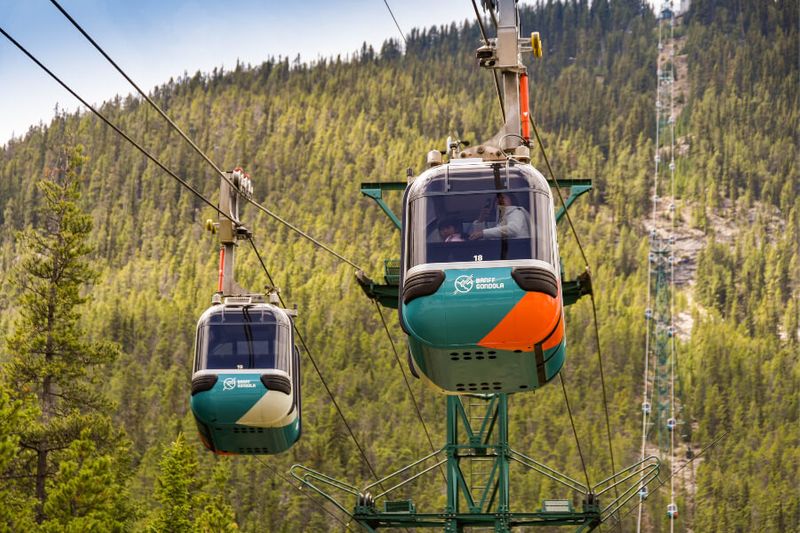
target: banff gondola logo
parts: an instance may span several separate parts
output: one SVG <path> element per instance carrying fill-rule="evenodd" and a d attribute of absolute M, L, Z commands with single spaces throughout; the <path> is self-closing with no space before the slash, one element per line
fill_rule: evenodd
<path fill-rule="evenodd" d="M 255 388 L 256 384 L 251 380 L 245 380 L 233 378 L 227 378 L 223 380 L 223 391 L 227 391 L 231 390 L 235 388 Z"/>
<path fill-rule="evenodd" d="M 504 282 L 500 281 L 493 277 L 481 277 L 475 278 L 474 275 L 461 275 L 455 279 L 454 284 L 455 290 L 455 294 L 464 294 L 468 293 L 474 289 L 479 290 L 483 290 L 504 289 Z"/>
<path fill-rule="evenodd" d="M 467 293 L 471 291 L 474 285 L 474 279 L 473 275 L 461 275 L 455 279 L 454 284 L 456 293 Z"/>

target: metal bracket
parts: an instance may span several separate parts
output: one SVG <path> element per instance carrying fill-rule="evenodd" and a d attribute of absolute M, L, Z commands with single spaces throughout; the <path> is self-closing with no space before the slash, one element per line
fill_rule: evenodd
<path fill-rule="evenodd" d="M 571 305 L 577 302 L 582 297 L 586 295 L 592 294 L 592 289 L 591 276 L 589 272 L 585 271 L 578 276 L 576 280 L 568 281 L 564 281 L 562 278 L 562 293 L 565 306 Z"/>
<path fill-rule="evenodd" d="M 570 186 L 570 192 L 568 197 L 565 201 L 563 205 L 556 214 L 556 222 L 558 223 L 564 215 L 566 211 L 575 201 L 578 197 L 592 190 L 591 179 L 584 180 L 559 180 L 559 185 L 564 186 Z M 553 186 L 550 180 L 547 181 Z M 581 182 L 579 183 L 569 183 L 571 182 Z"/>
<path fill-rule="evenodd" d="M 361 183 L 361 193 L 373 199 L 390 219 L 398 230 L 401 229 L 401 223 L 399 219 L 393 212 L 383 199 L 383 191 L 390 191 L 405 190 L 407 182 L 374 182 L 372 183 Z"/>

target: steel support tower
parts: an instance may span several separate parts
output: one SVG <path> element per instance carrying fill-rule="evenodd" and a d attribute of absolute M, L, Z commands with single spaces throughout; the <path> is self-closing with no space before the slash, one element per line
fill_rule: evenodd
<path fill-rule="evenodd" d="M 669 459 L 671 473 L 675 471 L 675 441 L 681 424 L 678 420 L 679 406 L 676 402 L 677 362 L 675 316 L 675 238 L 676 216 L 675 193 L 675 131 L 674 84 L 675 80 L 674 15 L 671 1 L 661 10 L 658 20 L 658 58 L 656 62 L 657 92 L 655 102 L 656 123 L 651 225 L 649 234 L 647 307 L 645 311 L 646 333 L 643 388 L 641 458 L 647 455 L 648 442 L 657 447 L 660 457 Z M 670 475 L 670 502 L 667 508 L 667 516 L 670 520 L 670 530 L 673 531 L 678 512 L 675 500 L 674 477 Z M 642 530 L 643 504 L 648 495 L 644 482 L 640 488 L 640 500 L 637 523 L 637 532 Z"/>

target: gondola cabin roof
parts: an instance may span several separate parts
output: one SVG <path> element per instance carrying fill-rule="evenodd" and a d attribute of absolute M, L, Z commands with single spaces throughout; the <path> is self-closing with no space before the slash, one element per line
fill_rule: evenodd
<path fill-rule="evenodd" d="M 416 178 L 408 190 L 408 200 L 410 201 L 421 196 L 436 194 L 498 190 L 534 190 L 550 195 L 549 185 L 543 175 L 531 165 L 516 162 L 512 160 L 501 162 L 486 162 L 480 159 L 469 159 L 457 159 L 447 164 L 439 165 L 429 169 Z"/>
<path fill-rule="evenodd" d="M 286 311 L 271 304 L 263 303 L 257 303 L 255 304 L 221 304 L 213 305 L 206 310 L 201 316 L 198 322 L 198 326 L 208 324 L 241 323 L 245 321 L 249 322 L 281 324 L 291 328 L 291 321 Z"/>

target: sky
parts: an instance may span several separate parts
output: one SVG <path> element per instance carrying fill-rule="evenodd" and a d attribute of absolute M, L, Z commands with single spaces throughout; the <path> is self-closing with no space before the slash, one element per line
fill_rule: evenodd
<path fill-rule="evenodd" d="M 382 0 L 310 0 L 289 2 L 272 0 L 64 0 L 58 2 L 143 89 L 148 90 L 186 72 L 210 71 L 215 67 L 233 68 L 238 61 L 258 65 L 270 56 L 301 57 L 304 61 L 354 53 L 364 41 L 378 48 L 386 38 L 400 39 L 400 34 Z M 132 88 L 48 0 L 0 0 L 0 26 L 19 42 L 85 99 L 93 104 L 133 92 Z M 82 106 L 0 34 L 0 145 L 25 134 L 31 125 L 50 122 L 56 105 L 71 112 Z M 402 31 L 474 18 L 473 5 L 467 0 L 388 0 Z"/>
<path fill-rule="evenodd" d="M 57 0 L 129 75 L 146 91 L 184 73 L 209 72 L 215 67 L 233 68 L 237 61 L 258 65 L 270 56 L 299 57 L 304 61 L 354 53 L 364 41 L 378 48 L 388 38 L 400 39 L 400 35 L 383 0 L 308 0 L 302 1 L 250 0 Z M 0 0 L 0 26 L 90 103 L 95 104 L 133 92 L 132 88 L 48 0 Z M 13 137 L 23 136 L 32 125 L 52 120 L 56 104 L 61 110 L 74 111 L 82 106 L 0 34 L 0 147 Z M 475 18 L 470 0 L 387 0 L 402 30 L 407 33 L 414 27 L 426 27 Z"/>

